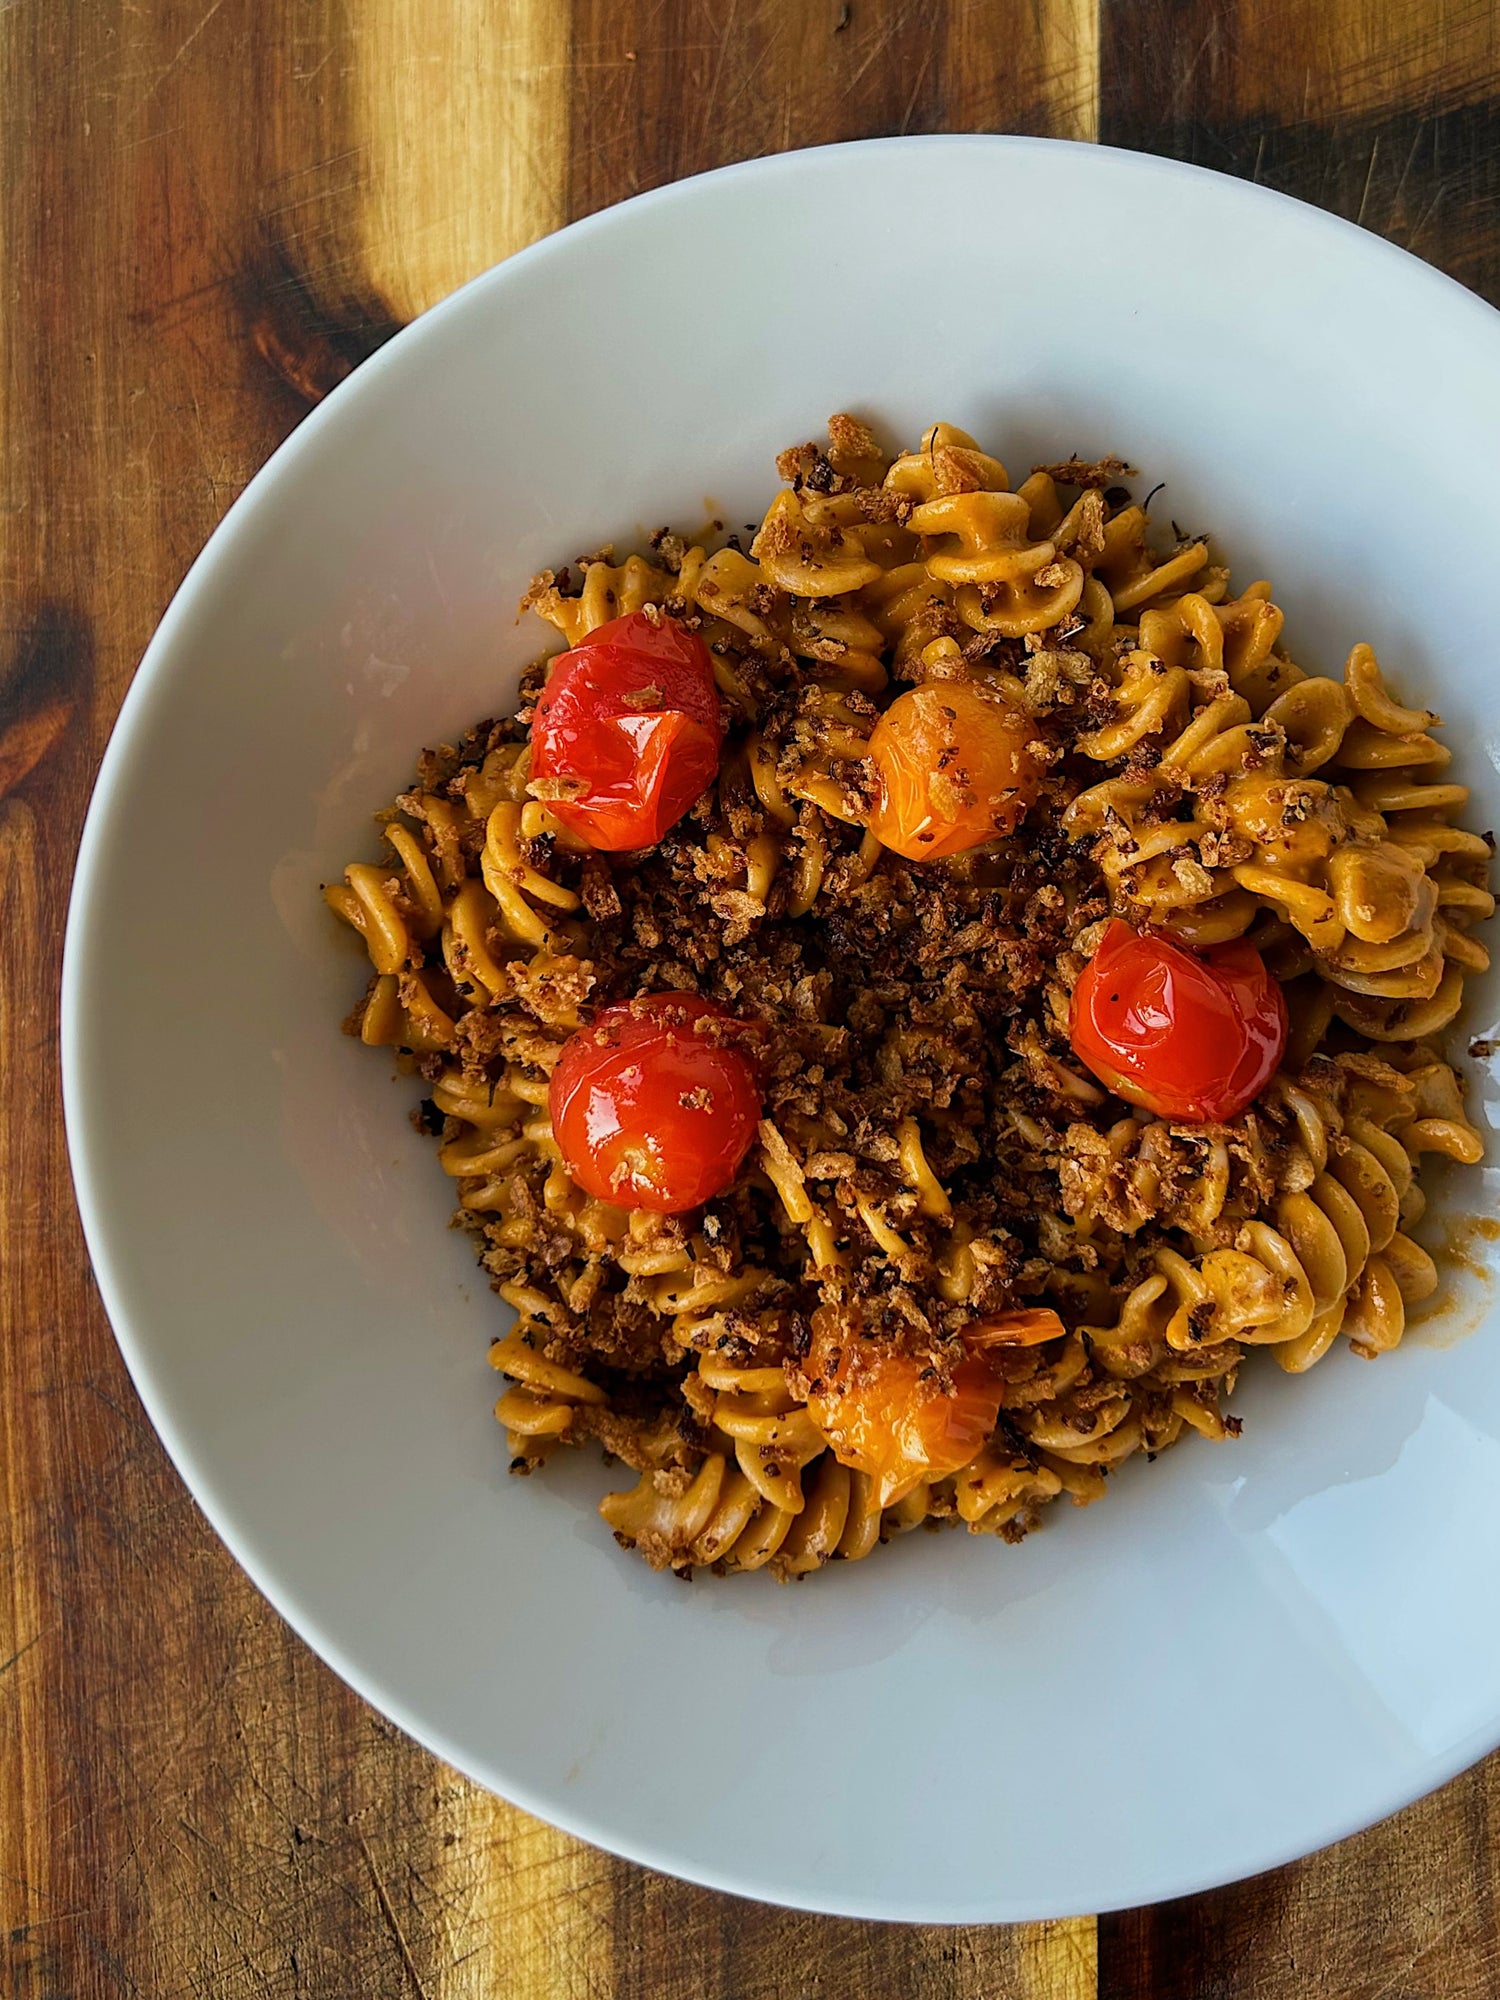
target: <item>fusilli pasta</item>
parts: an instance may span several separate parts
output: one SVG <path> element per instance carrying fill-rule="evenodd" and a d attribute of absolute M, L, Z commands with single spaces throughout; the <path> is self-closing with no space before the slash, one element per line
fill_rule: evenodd
<path fill-rule="evenodd" d="M 1434 714 L 1398 703 L 1367 644 L 1327 678 L 1293 663 L 1267 583 L 1239 590 L 1205 538 L 1156 542 L 1119 461 L 1039 467 L 1020 485 L 964 431 L 937 424 L 913 451 L 888 459 L 863 423 L 837 416 L 828 443 L 782 454 L 783 486 L 749 545 L 690 546 L 666 531 L 621 562 L 610 549 L 535 582 L 525 601 L 573 648 L 611 620 L 655 606 L 706 642 L 727 731 L 716 785 L 650 850 L 602 855 L 566 827 L 529 771 L 528 723 L 548 662 L 526 677 L 518 711 L 422 758 L 416 784 L 381 815 L 384 858 L 351 864 L 325 896 L 368 949 L 371 983 L 347 1025 L 426 1080 L 422 1112 L 484 1266 L 517 1320 L 491 1353 L 509 1383 L 496 1406 L 517 1471 L 592 1439 L 637 1476 L 600 1507 L 615 1535 L 659 1566 L 804 1573 L 928 1521 L 1017 1539 L 1058 1496 L 1091 1502 L 1125 1459 L 1239 1429 L 1226 1402 L 1254 1349 L 1298 1374 L 1343 1341 L 1363 1358 L 1392 1349 L 1439 1273 L 1416 1239 L 1425 1155 L 1473 1165 L 1484 1150 L 1441 1042 L 1487 954 L 1474 928 L 1492 913 L 1489 839 L 1467 830 Z M 587 1193 L 570 1174 L 548 1113 L 549 1079 L 566 1040 L 607 1001 L 682 990 L 711 996 L 766 1031 L 765 1113 L 743 1170 L 723 1195 L 684 1215 L 626 1209 Z M 1196 949 L 1247 938 L 1282 984 L 1292 1025 L 1281 1070 L 1253 1103 L 1225 1122 L 1178 1122 L 1126 1104 L 1076 1059 L 1068 1038 L 1072 990 L 1111 916 Z M 1039 791 L 1017 828 L 943 862 L 904 862 L 872 833 L 871 730 L 902 686 L 975 680 L 1030 717 Z M 907 1359 L 945 1394 L 968 1328 L 1021 1312 L 987 1360 L 999 1384 L 999 1419 L 966 1463 L 887 1495 L 818 1422 L 813 1333 Z"/>

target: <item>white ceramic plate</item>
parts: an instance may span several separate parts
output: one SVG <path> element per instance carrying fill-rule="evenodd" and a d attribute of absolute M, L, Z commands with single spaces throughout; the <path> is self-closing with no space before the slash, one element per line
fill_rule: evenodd
<path fill-rule="evenodd" d="M 67 945 L 67 1115 L 81 1205 L 104 1297 L 147 1409 L 213 1524 L 268 1596 L 342 1676 L 421 1741 L 485 1784 L 588 1839 L 670 1872 L 782 1903 L 884 1918 L 999 1921 L 1136 1904 L 1265 1868 L 1362 1826 L 1461 1769 L 1500 1739 L 1500 1372 L 1484 1286 L 1439 1330 L 1370 1365 L 1341 1352 L 1301 1381 L 1252 1366 L 1238 1398 L 1245 1438 L 1130 1466 L 1099 1508 L 1057 1511 L 1025 1546 L 923 1534 L 789 1589 L 761 1577 L 683 1585 L 618 1552 L 592 1510 L 609 1476 L 582 1459 L 510 1481 L 485 1354 L 501 1313 L 447 1222 L 450 1189 L 405 1117 L 417 1091 L 338 1031 L 365 972 L 316 890 L 371 845 L 370 813 L 407 780 L 418 748 L 504 707 L 541 631 L 517 628 L 513 606 L 532 570 L 667 520 L 756 519 L 773 487 L 772 454 L 850 407 L 904 441 L 941 416 L 973 430 L 1012 465 L 1116 449 L 1169 487 L 1159 508 L 1222 536 L 1241 580 L 1272 576 L 1295 658 L 1336 672 L 1352 639 L 1372 639 L 1404 694 L 1442 707 L 1480 827 L 1500 820 L 1493 605 L 1500 495 L 1500 319 L 1450 282 L 1363 232 L 1259 189 L 1154 159 L 1037 141 L 947 138 L 885 142 L 775 158 L 666 189 L 575 226 L 480 279 L 387 346 L 300 429 L 232 510 L 164 619 L 119 719 L 85 834 Z M 1490 1173 L 1463 1184 L 1464 1206 L 1494 1207 Z M 1488 1026 L 1494 989 L 1477 993 L 1468 1029 Z"/>

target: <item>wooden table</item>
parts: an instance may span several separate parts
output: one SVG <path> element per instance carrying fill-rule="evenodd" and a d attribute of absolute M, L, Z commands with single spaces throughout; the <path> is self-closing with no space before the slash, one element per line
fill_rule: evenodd
<path fill-rule="evenodd" d="M 673 1883 L 584 1847 L 467 1785 L 351 1696 L 262 1602 L 205 1526 L 139 1410 L 94 1293 L 70 1194 L 55 1059 L 58 964 L 68 882 L 87 794 L 116 708 L 149 634 L 191 558 L 247 479 L 308 408 L 400 324 L 482 267 L 562 223 L 644 188 L 751 154 L 866 135 L 956 128 L 1059 134 L 1174 154 L 1286 189 L 1387 234 L 1493 299 L 1500 298 L 1500 18 L 1487 0 L 633 0 L 0 0 L 0 604 L 0 1054 L 7 1106 L 0 1133 L 0 1987 L 4 2000 L 271 1996 L 662 2000 L 960 2000 L 1463 1999 L 1500 1993 L 1500 1943 L 1488 1823 L 1500 1806 L 1500 1760 L 1345 1846 L 1255 1882 L 1152 1911 L 1032 1927 L 921 1931 L 779 1913 Z M 1183 245 L 1210 285 L 1233 245 Z M 1233 1722 L 1212 1746 L 1233 1797 Z"/>

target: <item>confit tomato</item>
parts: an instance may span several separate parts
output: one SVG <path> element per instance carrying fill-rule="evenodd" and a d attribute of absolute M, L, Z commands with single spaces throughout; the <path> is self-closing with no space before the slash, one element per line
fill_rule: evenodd
<path fill-rule="evenodd" d="M 1166 1118 L 1194 1122 L 1223 1122 L 1247 1106 L 1272 1078 L 1284 1053 L 1289 1022 L 1281 988 L 1255 949 L 1242 941 L 1219 945 L 1198 956 L 1156 935 L 1138 933 L 1114 918 L 1075 987 L 1069 1035 L 1078 1058 L 1114 1093 Z"/>
<path fill-rule="evenodd" d="M 609 852 L 654 845 L 700 797 L 717 775 L 722 729 L 711 659 L 704 641 L 665 614 L 642 611 L 610 621 L 555 661 L 539 698 L 531 728 L 531 778 L 548 782 L 540 792 L 558 821 L 595 848 Z"/>
<path fill-rule="evenodd" d="M 1004 1382 L 989 1358 L 991 1348 L 1032 1345 L 1064 1334 L 1057 1313 L 1041 1307 L 979 1320 L 963 1331 L 964 1354 L 941 1381 L 934 1369 L 918 1357 L 874 1351 L 872 1345 L 815 1312 L 813 1340 L 803 1368 L 814 1388 L 806 1406 L 840 1462 L 872 1476 L 878 1506 L 892 1506 L 921 1482 L 959 1471 L 972 1460 L 994 1431 L 1004 1394 Z"/>
<path fill-rule="evenodd" d="M 879 793 L 869 826 L 883 845 L 911 860 L 930 860 L 958 853 L 1011 831 L 1036 795 L 1040 772 L 1028 748 L 1035 728 L 1019 709 L 972 681 L 944 680 L 921 685 L 900 695 L 884 712 L 871 735 L 869 753 L 878 773 Z"/>
<path fill-rule="evenodd" d="M 549 1083 L 549 1109 L 553 1131 L 569 1175 L 584 1191 L 616 1205 L 672 1214 L 694 1208 L 724 1190 L 734 1179 L 756 1133 L 762 1106 L 757 1062 L 744 1046 L 756 1032 L 711 1002 L 689 993 L 658 993 L 606 1008 L 567 1041 Z M 713 1024 L 727 1024 L 739 1034 L 718 1040 Z"/>

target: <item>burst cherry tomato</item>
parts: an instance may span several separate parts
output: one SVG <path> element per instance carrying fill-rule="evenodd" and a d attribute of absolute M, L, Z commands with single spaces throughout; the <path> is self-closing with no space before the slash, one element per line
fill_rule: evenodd
<path fill-rule="evenodd" d="M 946 1385 L 932 1368 L 914 1356 L 869 1351 L 869 1343 L 821 1323 L 823 1314 L 814 1314 L 814 1337 L 804 1368 L 814 1387 L 807 1406 L 840 1462 L 873 1477 L 877 1505 L 892 1506 L 923 1480 L 939 1478 L 966 1467 L 994 1432 L 1005 1387 L 987 1355 L 991 1348 L 1031 1344 L 1063 1335 L 1062 1323 L 1051 1309 L 1034 1309 L 978 1321 L 964 1331 L 965 1355 L 949 1370 Z"/>
<path fill-rule="evenodd" d="M 1117 1095 L 1169 1119 L 1217 1123 L 1234 1116 L 1257 1096 L 1277 1070 L 1287 1040 L 1288 1016 L 1281 988 L 1253 947 L 1242 942 L 1218 945 L 1199 957 L 1155 935 L 1137 933 L 1120 920 L 1112 920 L 1073 994 L 1070 1030 L 1072 1048 L 1085 1065 Z"/>
<path fill-rule="evenodd" d="M 641 612 L 612 620 L 554 663 L 536 707 L 531 733 L 531 778 L 552 781 L 545 794 L 550 809 L 562 824 L 597 849 L 620 852 L 655 844 L 700 797 L 717 775 L 722 729 L 710 655 L 703 640 L 666 615 Z"/>
<path fill-rule="evenodd" d="M 923 684 L 899 696 L 882 715 L 870 739 L 870 754 L 879 775 L 879 795 L 869 825 L 883 845 L 918 862 L 952 855 L 1011 831 L 1035 796 L 1040 774 L 1027 746 L 1035 733 L 1030 720 L 1012 705 L 971 681 L 947 680 Z"/>
<path fill-rule="evenodd" d="M 549 1108 L 553 1131 L 570 1177 L 587 1192 L 613 1204 L 671 1214 L 697 1207 L 732 1183 L 755 1135 L 762 1105 L 757 1065 L 742 1045 L 751 1030 L 711 1002 L 689 993 L 666 993 L 608 1007 L 567 1042 L 550 1081 Z M 728 1024 L 740 1038 L 716 1039 L 714 1023 Z"/>

